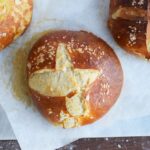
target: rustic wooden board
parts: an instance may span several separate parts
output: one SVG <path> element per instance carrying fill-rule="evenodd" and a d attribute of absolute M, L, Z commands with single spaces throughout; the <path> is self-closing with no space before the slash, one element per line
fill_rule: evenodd
<path fill-rule="evenodd" d="M 57 149 L 58 150 L 150 150 L 150 137 L 126 137 L 122 138 L 101 138 L 85 139 L 81 139 L 70 144 L 61 148 Z M 17 141 L 13 140 L 10 140 L 6 141 L 0 141 L 0 150 L 21 150 Z"/>
<path fill-rule="evenodd" d="M 75 142 L 62 148 L 58 149 L 59 150 L 150 150 L 150 137 L 130 137 L 125 138 L 110 138 L 92 139 L 82 139 Z"/>

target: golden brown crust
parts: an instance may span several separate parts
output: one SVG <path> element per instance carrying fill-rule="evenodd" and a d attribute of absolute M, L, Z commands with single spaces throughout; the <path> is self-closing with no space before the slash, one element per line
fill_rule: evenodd
<path fill-rule="evenodd" d="M 20 36 L 27 28 L 30 23 L 32 15 L 32 10 L 33 4 L 32 0 L 10 0 L 1 0 L 0 3 L 0 12 L 4 12 L 0 14 L 0 50 L 1 50 L 7 46 L 14 40 Z"/>
<path fill-rule="evenodd" d="M 28 59 L 27 70 L 28 79 L 36 72 L 45 69 L 55 69 L 56 65 L 56 56 L 58 44 L 63 43 L 66 45 L 68 51 L 72 61 L 74 68 L 85 69 L 96 69 L 102 72 L 102 76 L 96 79 L 92 85 L 91 84 L 89 90 L 84 93 L 83 94 L 85 98 L 88 96 L 91 98 L 86 102 L 89 108 L 89 116 L 81 116 L 77 118 L 79 125 L 85 125 L 91 123 L 95 121 L 101 117 L 110 109 L 117 99 L 120 93 L 122 87 L 123 79 L 123 74 L 121 66 L 119 61 L 112 49 L 102 40 L 93 35 L 93 34 L 82 31 L 67 31 L 61 30 L 63 31 L 57 31 L 51 32 L 47 34 L 37 41 L 30 52 Z M 62 111 L 68 114 L 65 102 L 65 97 L 53 97 L 41 95 L 30 87 L 30 92 L 33 100 L 39 109 L 46 118 L 51 121 L 55 123 L 59 124 L 59 115 Z M 52 113 L 49 113 L 49 110 L 51 110 Z"/>
<path fill-rule="evenodd" d="M 149 3 L 148 0 L 141 0 L 143 1 L 135 0 L 129 0 L 131 1 L 123 0 L 113 0 L 111 1 L 110 2 L 110 15 L 108 23 L 108 25 L 113 36 L 117 43 L 123 48 L 127 51 L 134 54 L 141 56 L 145 58 L 150 59 L 150 52 L 148 44 L 149 42 L 149 30 L 148 21 L 149 23 L 148 14 L 148 7 Z"/>

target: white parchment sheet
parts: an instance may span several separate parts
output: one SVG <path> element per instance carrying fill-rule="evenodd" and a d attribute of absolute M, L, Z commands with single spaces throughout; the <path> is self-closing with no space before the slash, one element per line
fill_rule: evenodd
<path fill-rule="evenodd" d="M 5 111 L 11 124 L 15 134 L 21 146 L 22 150 L 52 150 L 79 138 L 84 137 L 96 137 L 115 136 L 146 135 L 150 135 L 150 113 L 150 62 L 132 56 L 123 51 L 113 40 L 107 27 L 109 0 L 38 0 L 34 0 L 34 10 L 32 23 L 24 35 L 7 48 L 6 50 L 0 53 L 0 103 Z M 124 72 L 124 84 L 122 92 L 117 102 L 108 114 L 94 124 L 76 129 L 65 130 L 54 126 L 47 122 L 40 114 L 37 110 L 27 106 L 21 102 L 17 101 L 15 97 L 13 96 L 11 88 L 11 83 L 12 61 L 13 57 L 11 53 L 24 45 L 26 41 L 30 40 L 35 33 L 41 32 L 48 29 L 62 29 L 85 30 L 92 32 L 106 41 L 116 52 L 121 62 Z M 7 63 L 5 62 L 7 57 Z"/>

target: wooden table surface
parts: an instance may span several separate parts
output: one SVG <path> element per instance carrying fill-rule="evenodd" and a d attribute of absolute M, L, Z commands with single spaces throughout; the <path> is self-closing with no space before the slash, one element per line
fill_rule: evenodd
<path fill-rule="evenodd" d="M 58 150 L 150 150 L 150 137 L 128 137 L 124 138 L 101 138 L 85 139 L 81 139 L 70 144 L 64 147 L 57 149 Z M 17 141 L 13 140 L 9 141 L 9 140 L 7 141 L 0 141 L 0 150 L 21 150 Z"/>

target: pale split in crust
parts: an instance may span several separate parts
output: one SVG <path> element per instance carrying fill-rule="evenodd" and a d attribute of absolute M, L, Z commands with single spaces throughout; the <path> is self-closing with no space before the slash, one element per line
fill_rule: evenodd
<path fill-rule="evenodd" d="M 111 48 L 102 40 L 94 35 L 90 33 L 82 31 L 54 31 L 47 34 L 37 41 L 37 42 L 33 47 L 29 54 L 27 68 L 28 83 L 29 85 L 31 97 L 39 109 L 46 118 L 54 123 L 54 124 L 59 125 L 65 128 L 71 128 L 80 126 L 85 125 L 91 123 L 95 121 L 101 117 L 110 109 L 117 99 L 120 93 L 122 85 L 123 79 L 123 75 L 122 71 L 121 66 L 118 59 Z"/>
<path fill-rule="evenodd" d="M 111 0 L 110 3 L 110 15 L 108 23 L 108 25 L 111 31 L 114 38 L 120 46 L 129 52 L 143 57 L 147 59 L 150 59 L 150 31 L 150 27 L 149 22 L 150 24 L 149 17 L 150 13 L 149 8 L 150 4 L 150 0 Z"/>
<path fill-rule="evenodd" d="M 7 46 L 14 40 L 20 36 L 26 29 L 30 23 L 32 16 L 32 6 L 33 8 L 32 0 L 0 0 L 0 50 L 4 49 Z"/>

